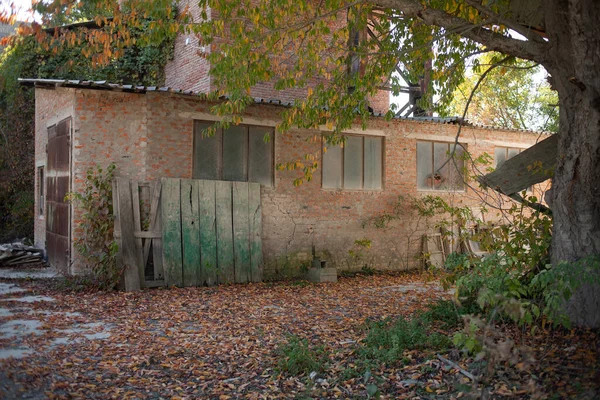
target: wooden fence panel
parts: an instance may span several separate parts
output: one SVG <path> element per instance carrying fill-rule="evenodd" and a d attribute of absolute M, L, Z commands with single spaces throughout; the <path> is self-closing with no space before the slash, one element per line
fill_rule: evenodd
<path fill-rule="evenodd" d="M 197 286 L 200 282 L 201 259 L 200 254 L 200 234 L 199 211 L 199 183 L 197 180 L 181 179 L 181 215 L 182 237 L 183 265 L 183 286 Z"/>
<path fill-rule="evenodd" d="M 249 230 L 250 265 L 250 280 L 253 282 L 261 282 L 263 278 L 263 270 L 262 266 L 263 262 L 262 243 L 262 213 L 260 191 L 260 184 L 254 183 L 250 183 L 248 189 L 249 189 L 248 206 Z"/>
<path fill-rule="evenodd" d="M 124 266 L 124 283 L 126 291 L 135 291 L 140 289 L 141 285 L 138 272 L 139 266 L 139 261 L 136 250 L 136 239 L 134 235 L 133 212 L 133 206 L 130 181 L 124 178 L 116 178 L 117 197 L 119 203 L 118 212 L 120 232 L 119 244 L 120 258 Z"/>
<path fill-rule="evenodd" d="M 183 283 L 181 221 L 180 179 L 170 179 L 162 178 L 162 222 L 163 256 L 163 265 L 165 277 L 165 282 L 167 286 L 173 285 L 182 286 Z"/>
<path fill-rule="evenodd" d="M 235 278 L 235 283 L 245 283 L 250 281 L 251 277 L 250 242 L 250 236 L 248 212 L 248 203 L 249 185 L 245 182 L 233 182 L 232 192 L 233 228 Z"/>
<path fill-rule="evenodd" d="M 234 265 L 234 253 L 233 242 L 232 219 L 232 182 L 216 181 L 215 186 L 216 218 L 218 270 L 218 283 L 227 284 L 235 282 Z"/>
<path fill-rule="evenodd" d="M 201 180 L 199 185 L 200 230 L 201 275 L 200 284 L 213 285 L 217 283 L 217 269 L 218 265 L 217 248 L 216 216 L 215 201 L 215 181 Z"/>

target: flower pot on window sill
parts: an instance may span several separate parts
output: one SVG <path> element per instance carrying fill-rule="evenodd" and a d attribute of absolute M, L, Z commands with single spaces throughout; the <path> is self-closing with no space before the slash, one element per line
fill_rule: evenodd
<path fill-rule="evenodd" d="M 431 174 L 427 176 L 426 181 L 428 187 L 433 187 L 434 189 L 438 189 L 442 184 L 445 180 L 440 174 Z"/>

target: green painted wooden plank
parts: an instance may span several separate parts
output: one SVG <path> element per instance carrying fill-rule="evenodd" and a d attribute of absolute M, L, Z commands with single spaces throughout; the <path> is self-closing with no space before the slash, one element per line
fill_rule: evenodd
<path fill-rule="evenodd" d="M 182 239 L 183 261 L 183 286 L 198 286 L 200 282 L 200 232 L 198 199 L 199 181 L 187 179 L 181 179 L 181 217 Z"/>
<path fill-rule="evenodd" d="M 234 283 L 234 256 L 233 241 L 232 218 L 232 186 L 231 182 L 219 181 L 215 181 L 216 218 L 217 246 L 218 268 L 218 283 Z"/>
<path fill-rule="evenodd" d="M 161 206 L 162 214 L 162 233 L 163 255 L 163 264 L 166 286 L 174 285 L 179 286 L 183 286 L 182 253 L 181 221 L 180 208 L 180 179 L 164 178 L 161 180 L 162 184 Z"/>
<path fill-rule="evenodd" d="M 200 284 L 204 284 L 211 286 L 217 283 L 217 271 L 218 267 L 217 248 L 217 243 L 215 207 L 215 181 L 209 180 L 199 180 L 199 203 L 200 225 L 200 237 L 201 273 Z"/>
<path fill-rule="evenodd" d="M 235 279 L 235 283 L 246 283 L 250 281 L 251 276 L 250 250 L 249 246 L 248 189 L 248 182 L 233 182 L 232 192 L 233 204 L 232 210 L 233 216 L 234 263 Z"/>
<path fill-rule="evenodd" d="M 260 184 L 254 183 L 249 183 L 248 213 L 249 217 L 249 229 L 250 251 L 251 275 L 251 282 L 261 282 L 263 278 L 263 264 L 262 241 L 262 212 L 261 201 Z"/>

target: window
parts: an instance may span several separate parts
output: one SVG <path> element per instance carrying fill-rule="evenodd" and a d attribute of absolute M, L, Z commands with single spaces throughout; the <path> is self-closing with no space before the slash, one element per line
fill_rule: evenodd
<path fill-rule="evenodd" d="M 233 126 L 225 130 L 219 129 L 213 137 L 203 137 L 202 131 L 213 124 L 209 122 L 195 121 L 194 130 L 193 178 L 197 179 L 256 182 L 268 186 L 273 186 L 273 139 L 274 129 L 270 127 L 250 126 L 243 125 Z"/>
<path fill-rule="evenodd" d="M 327 146 L 324 142 L 323 149 L 322 182 L 322 188 L 342 189 L 382 190 L 383 162 L 383 138 L 379 137 L 355 136 L 345 136 L 346 141 L 343 147 L 339 145 L 333 146 Z"/>
<path fill-rule="evenodd" d="M 44 167 L 39 167 L 37 168 L 38 174 L 38 191 L 39 207 L 38 212 L 39 210 L 39 216 L 43 216 L 44 214 L 45 198 L 44 193 L 44 178 L 45 180 L 44 173 Z"/>
<path fill-rule="evenodd" d="M 520 153 L 522 150 L 517 148 L 497 147 L 495 149 L 494 159 L 495 157 L 496 168 L 501 166 L 504 162 Z"/>
<path fill-rule="evenodd" d="M 459 191 L 464 190 L 464 179 L 463 175 L 464 163 L 464 148 L 457 144 L 453 161 L 448 159 L 455 143 L 429 142 L 417 141 L 417 190 L 444 190 Z"/>

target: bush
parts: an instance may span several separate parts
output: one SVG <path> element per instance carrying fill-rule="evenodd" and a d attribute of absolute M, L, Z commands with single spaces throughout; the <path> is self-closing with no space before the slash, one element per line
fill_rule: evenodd
<path fill-rule="evenodd" d="M 74 244 L 76 249 L 86 262 L 93 276 L 92 280 L 99 289 L 111 290 L 116 287 L 124 270 L 117 265 L 116 258 L 118 250 L 118 246 L 114 239 L 114 222 L 112 198 L 112 183 L 114 176 L 115 165 L 111 164 L 104 170 L 99 166 L 95 169 L 87 170 L 83 193 L 68 193 L 69 200 L 77 203 L 83 211 L 82 221 L 79 225 L 83 233 L 82 237 L 76 240 Z"/>

